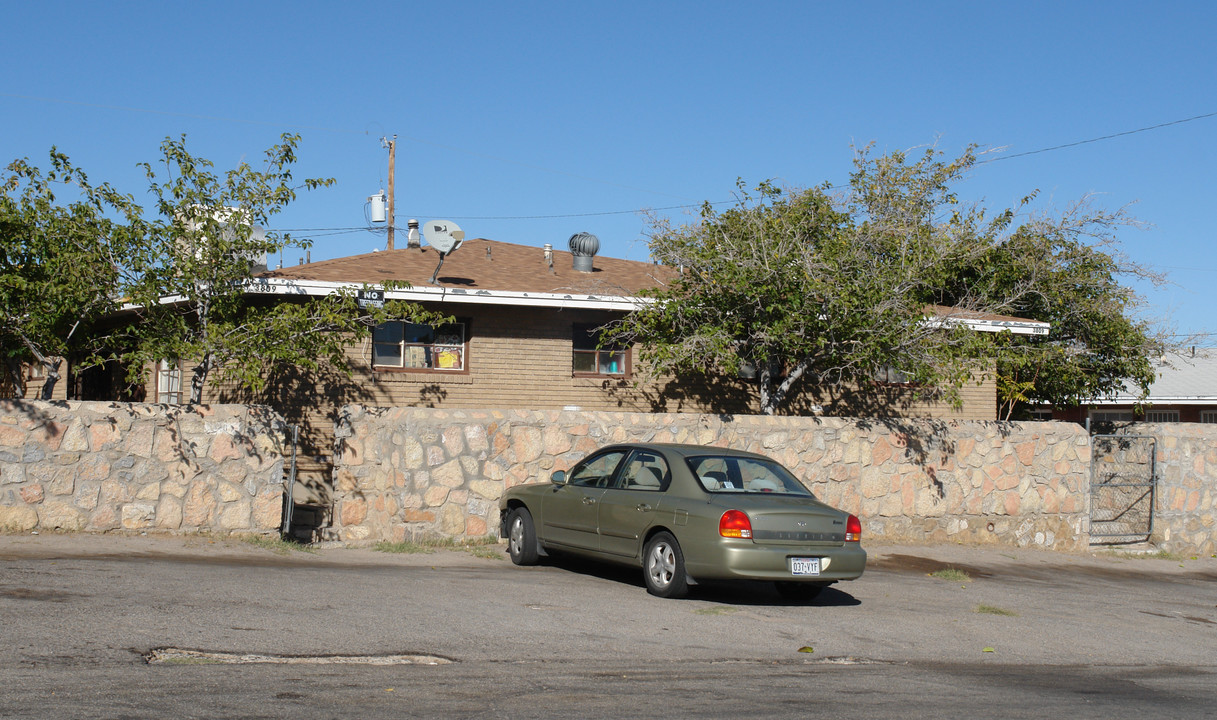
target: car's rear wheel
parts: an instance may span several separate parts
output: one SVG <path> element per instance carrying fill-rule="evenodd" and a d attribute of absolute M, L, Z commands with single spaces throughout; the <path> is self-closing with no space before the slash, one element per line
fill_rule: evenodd
<path fill-rule="evenodd" d="M 530 512 L 524 506 L 512 510 L 508 525 L 508 553 L 513 563 L 519 565 L 531 565 L 537 563 L 539 554 L 537 547 L 535 528 Z"/>
<path fill-rule="evenodd" d="M 778 594 L 785 599 L 800 602 L 810 602 L 817 598 L 826 586 L 822 584 L 795 582 L 777 581 L 775 585 Z"/>
<path fill-rule="evenodd" d="M 688 584 L 685 569 L 683 554 L 675 538 L 667 532 L 662 532 L 655 535 L 646 545 L 643 564 L 645 581 L 649 592 L 656 596 L 666 598 L 683 598 L 688 592 Z"/>

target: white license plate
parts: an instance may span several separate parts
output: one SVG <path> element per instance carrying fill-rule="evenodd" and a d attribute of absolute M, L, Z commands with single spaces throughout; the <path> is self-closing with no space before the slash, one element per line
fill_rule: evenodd
<path fill-rule="evenodd" d="M 799 558 L 789 558 L 790 570 L 792 575 L 796 576 L 807 575 L 820 575 L 820 558 Z"/>

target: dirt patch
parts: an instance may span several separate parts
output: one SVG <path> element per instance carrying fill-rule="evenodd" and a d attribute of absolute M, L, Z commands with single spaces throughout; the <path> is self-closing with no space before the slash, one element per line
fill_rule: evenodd
<path fill-rule="evenodd" d="M 993 571 L 973 565 L 937 560 L 930 558 L 901 554 L 887 554 L 879 557 L 867 559 L 867 570 L 887 570 L 891 571 L 921 574 L 930 574 L 938 571 L 951 569 L 963 572 L 973 579 L 988 578 L 995 576 Z"/>
<path fill-rule="evenodd" d="M 0 597 L 10 598 L 20 600 L 27 600 L 49 602 L 66 602 L 74 598 L 82 596 L 76 594 L 61 591 L 47 590 L 37 590 L 25 588 L 0 589 Z"/>

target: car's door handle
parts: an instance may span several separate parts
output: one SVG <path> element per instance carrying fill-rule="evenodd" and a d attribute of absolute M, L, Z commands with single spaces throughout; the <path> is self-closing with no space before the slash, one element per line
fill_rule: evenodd
<path fill-rule="evenodd" d="M 595 499 L 586 497 L 582 498 L 582 503 L 586 505 L 590 505 L 596 503 Z"/>
<path fill-rule="evenodd" d="M 637 510 L 641 512 L 646 512 L 652 509 L 650 505 L 645 503 L 640 503 L 642 504 L 637 505 Z"/>

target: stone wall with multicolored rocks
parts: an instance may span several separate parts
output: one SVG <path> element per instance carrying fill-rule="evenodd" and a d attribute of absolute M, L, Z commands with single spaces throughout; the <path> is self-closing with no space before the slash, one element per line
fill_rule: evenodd
<path fill-rule="evenodd" d="M 497 533 L 499 497 L 514 484 L 546 480 L 554 470 L 568 469 L 588 452 L 616 442 L 681 442 L 747 449 L 775 457 L 796 473 L 824 501 L 860 516 L 869 541 L 994 543 L 1079 551 L 1089 547 L 1091 440 L 1080 426 L 1068 423 L 1010 423 L 928 420 L 737 416 L 558 411 L 448 410 L 347 406 L 336 426 L 333 521 L 322 537 L 349 542 L 396 541 L 429 536 L 476 538 Z M 232 405 L 173 406 L 126 403 L 0 400 L 0 531 L 123 531 L 273 533 L 281 526 L 286 426 L 279 415 L 263 407 Z M 1177 553 L 1217 554 L 1217 427 L 1200 424 L 1136 424 L 1120 431 L 1154 437 L 1154 524 L 1150 544 Z"/>
<path fill-rule="evenodd" d="M 1146 436 L 1154 439 L 1154 473 L 1155 477 L 1153 529 L 1151 543 L 1161 549 L 1171 552 L 1209 556 L 1217 554 L 1217 426 L 1203 423 L 1137 423 L 1120 428 L 1115 433 Z"/>
<path fill-rule="evenodd" d="M 0 531 L 130 531 L 249 533 L 273 533 L 280 527 L 282 512 L 285 426 L 281 417 L 267 408 L 235 405 L 171 406 L 133 403 L 0 400 Z"/>
<path fill-rule="evenodd" d="M 1073 550 L 1087 548 L 1089 440 L 1081 426 L 1061 423 L 1020 423 L 548 411 L 410 409 L 346 407 L 338 423 L 335 468 L 336 503 L 331 538 L 349 541 L 399 541 L 422 536 L 478 537 L 498 531 L 498 501 L 504 490 L 517 484 L 547 479 L 552 471 L 569 468 L 590 451 L 615 442 L 674 442 L 726 446 L 768 454 L 786 465 L 824 501 L 862 517 L 865 537 L 875 541 L 996 543 Z"/>

